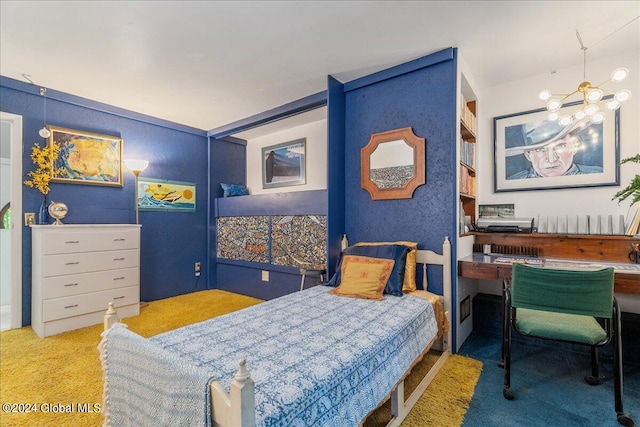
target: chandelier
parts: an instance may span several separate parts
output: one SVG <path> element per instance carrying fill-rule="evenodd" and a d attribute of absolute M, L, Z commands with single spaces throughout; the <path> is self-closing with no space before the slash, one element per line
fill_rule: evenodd
<path fill-rule="evenodd" d="M 573 92 L 566 94 L 553 94 L 548 90 L 544 90 L 539 93 L 539 98 L 543 101 L 547 101 L 548 119 L 551 121 L 557 121 L 559 125 L 566 126 L 570 124 L 575 120 L 580 120 L 589 116 L 592 123 L 600 123 L 604 121 L 605 115 L 597 103 L 604 100 L 607 109 L 614 110 L 618 109 L 622 103 L 631 97 L 631 92 L 625 89 L 619 90 L 615 94 L 601 87 L 605 84 L 610 82 L 617 83 L 626 79 L 629 73 L 628 69 L 624 68 L 615 69 L 612 73 L 610 79 L 596 85 L 586 80 L 586 55 L 587 47 L 585 47 L 578 31 L 576 29 L 576 35 L 580 44 L 584 59 L 583 62 L 583 80 Z M 573 114 L 560 115 L 559 111 L 565 102 L 578 93 L 582 95 L 583 102 Z"/>

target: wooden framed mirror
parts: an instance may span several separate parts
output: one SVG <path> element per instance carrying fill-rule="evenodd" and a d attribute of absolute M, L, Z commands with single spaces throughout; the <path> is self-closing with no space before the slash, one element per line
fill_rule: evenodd
<path fill-rule="evenodd" d="M 411 127 L 372 134 L 369 143 L 361 149 L 361 187 L 370 193 L 372 200 L 411 199 L 416 188 L 425 183 L 425 139 L 416 136 Z"/>

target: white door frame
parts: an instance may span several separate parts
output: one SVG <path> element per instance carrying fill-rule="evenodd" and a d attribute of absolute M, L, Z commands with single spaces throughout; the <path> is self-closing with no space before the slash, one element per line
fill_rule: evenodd
<path fill-rule="evenodd" d="M 23 157 L 22 128 L 22 116 L 3 112 L 0 112 L 0 120 L 11 123 L 10 167 L 11 173 L 11 194 L 10 198 L 11 208 L 11 322 L 11 328 L 18 328 L 22 327 L 22 232 L 23 228 L 22 223 L 22 163 Z"/>

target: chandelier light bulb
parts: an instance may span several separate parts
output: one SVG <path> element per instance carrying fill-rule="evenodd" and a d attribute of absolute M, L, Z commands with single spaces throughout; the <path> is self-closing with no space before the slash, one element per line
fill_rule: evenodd
<path fill-rule="evenodd" d="M 628 77 L 629 72 L 628 69 L 624 68 L 618 68 L 612 72 L 611 79 L 614 82 L 620 82 L 624 80 Z"/>
<path fill-rule="evenodd" d="M 583 108 L 584 112 L 587 116 L 591 116 L 598 112 L 599 110 L 598 106 L 595 104 L 588 104 Z"/>
<path fill-rule="evenodd" d="M 621 103 L 617 100 L 615 99 L 613 99 L 606 103 L 607 108 L 611 110 L 614 110 L 620 107 Z"/>
<path fill-rule="evenodd" d="M 559 117 L 559 115 L 557 111 L 553 111 L 555 112 L 550 112 L 548 116 L 548 120 L 551 121 L 557 121 Z"/>
<path fill-rule="evenodd" d="M 623 102 L 627 100 L 631 97 L 631 92 L 628 90 L 624 89 L 619 91 L 615 94 L 615 99 L 619 101 L 619 102 Z"/>
<path fill-rule="evenodd" d="M 593 88 L 587 92 L 587 100 L 590 102 L 595 102 L 599 101 L 602 97 L 603 96 L 603 92 L 601 89 L 597 88 Z"/>
<path fill-rule="evenodd" d="M 541 91 L 538 96 L 539 96 L 539 99 L 543 101 L 546 101 L 551 98 L 552 95 L 550 91 L 545 89 L 546 90 Z"/>
<path fill-rule="evenodd" d="M 578 109 L 574 114 L 573 116 L 575 120 L 580 120 L 586 117 L 586 113 L 581 109 Z"/>
<path fill-rule="evenodd" d="M 556 111 L 560 108 L 562 104 L 561 104 L 560 100 L 556 99 L 551 99 L 547 104 L 547 109 L 550 111 Z"/>
<path fill-rule="evenodd" d="M 604 121 L 605 117 L 603 113 L 601 112 L 596 112 L 591 118 L 592 122 L 596 124 L 602 123 Z"/>
<path fill-rule="evenodd" d="M 559 124 L 563 126 L 566 126 L 570 124 L 573 120 L 572 116 L 568 115 L 563 115 L 565 116 L 560 117 L 558 121 Z"/>

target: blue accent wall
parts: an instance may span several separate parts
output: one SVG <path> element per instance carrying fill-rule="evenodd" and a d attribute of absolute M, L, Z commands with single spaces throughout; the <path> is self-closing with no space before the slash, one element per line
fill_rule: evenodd
<path fill-rule="evenodd" d="M 452 239 L 456 234 L 455 208 L 456 194 L 456 113 L 456 69 L 454 60 L 447 60 L 346 92 L 345 163 L 345 226 L 350 242 L 378 240 L 407 240 L 418 241 L 420 249 L 430 249 L 440 252 L 445 235 Z M 411 126 L 416 135 L 426 139 L 426 184 L 417 188 L 411 199 L 393 200 L 372 200 L 369 194 L 360 186 L 360 151 L 369 141 L 371 134 Z"/>
<path fill-rule="evenodd" d="M 345 190 L 345 229 L 350 242 L 401 240 L 418 241 L 420 249 L 431 249 L 441 254 L 444 237 L 449 235 L 454 255 L 457 238 L 456 203 L 456 145 L 456 82 L 457 70 L 455 49 L 447 49 L 414 62 L 376 74 L 376 78 L 366 77 L 361 81 L 356 81 L 345 84 Z M 411 199 L 374 201 L 360 185 L 360 151 L 369 141 L 371 134 L 411 126 L 416 135 L 426 139 L 426 184 L 417 188 Z M 439 292 L 442 288 L 441 269 L 430 269 L 429 283 Z"/>
<path fill-rule="evenodd" d="M 196 213 L 182 213 L 139 211 L 141 230 L 141 299 L 147 301 L 165 298 L 207 288 L 207 259 L 209 195 L 208 166 L 208 139 L 205 131 L 143 115 L 48 89 L 46 102 L 47 124 L 73 129 L 123 137 L 123 158 L 147 158 L 150 163 L 149 168 L 141 173 L 141 177 L 158 178 L 196 183 Z M 63 222 L 70 224 L 87 223 L 135 223 L 134 194 L 134 175 L 124 169 L 124 187 L 52 183 L 48 199 L 66 203 L 70 211 Z M 34 167 L 29 156 L 34 142 L 46 143 L 37 133 L 43 125 L 44 103 L 38 87 L 1 76 L 0 81 L 0 110 L 23 116 L 23 181 Z M 30 325 L 31 309 L 31 233 L 28 227 L 23 234 L 23 325 Z M 23 186 L 23 212 L 37 212 L 42 199 L 39 191 Z M 194 264 L 197 260 L 203 262 L 202 278 L 195 278 Z M 219 173 L 218 179 L 223 180 L 226 170 Z"/>

